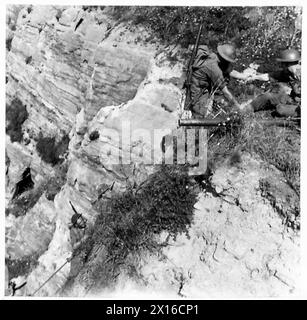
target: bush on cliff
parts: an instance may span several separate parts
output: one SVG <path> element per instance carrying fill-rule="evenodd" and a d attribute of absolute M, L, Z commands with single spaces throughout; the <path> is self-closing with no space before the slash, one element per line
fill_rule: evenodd
<path fill-rule="evenodd" d="M 150 176 L 146 181 L 135 188 L 130 188 L 125 192 L 112 197 L 107 201 L 103 198 L 96 204 L 96 208 L 100 213 L 97 218 L 92 232 L 84 243 L 75 253 L 82 253 L 84 258 L 84 262 L 92 263 L 88 276 L 97 287 L 101 284 L 99 274 L 103 273 L 104 282 L 109 276 L 105 274 L 110 270 L 117 271 L 120 266 L 124 265 L 127 258 L 132 255 L 139 254 L 145 250 L 152 252 L 157 252 L 167 243 L 161 243 L 158 236 L 162 231 L 166 231 L 170 236 L 176 237 L 176 235 L 183 232 L 187 233 L 193 218 L 193 207 L 196 201 L 197 196 L 193 189 L 193 185 L 191 180 L 187 173 L 186 168 L 178 166 L 162 166 L 160 170 Z M 106 258 L 102 265 L 90 262 L 102 247 L 106 253 Z M 109 281 L 112 281 L 112 274 Z"/>
<path fill-rule="evenodd" d="M 6 107 L 6 132 L 10 137 L 12 142 L 21 142 L 23 137 L 22 126 L 25 121 L 28 117 L 28 113 L 25 105 L 17 98 L 16 98 L 12 100 L 11 104 L 7 104 Z"/>
<path fill-rule="evenodd" d="M 69 136 L 65 134 L 59 142 L 56 142 L 56 141 L 55 137 L 44 137 L 42 133 L 40 132 L 37 142 L 36 147 L 38 153 L 45 162 L 54 165 L 58 164 L 63 162 L 63 157 L 67 150 L 69 143 Z"/>
<path fill-rule="evenodd" d="M 28 256 L 25 256 L 19 259 L 11 259 L 10 257 L 5 259 L 5 265 L 7 266 L 8 270 L 9 280 L 10 280 L 19 276 L 27 276 L 38 264 L 39 252 Z"/>
<path fill-rule="evenodd" d="M 46 179 L 34 186 L 34 188 L 26 191 L 19 196 L 12 199 L 9 206 L 6 209 L 6 215 L 12 214 L 16 217 L 26 215 L 29 210 L 33 208 L 40 198 L 45 193 L 46 198 L 50 201 L 53 201 L 55 197 L 61 190 L 67 179 L 68 161 L 60 164 L 55 168 L 55 174 L 49 177 L 46 177 Z"/>
<path fill-rule="evenodd" d="M 282 49 L 290 47 L 301 49 L 301 36 L 302 34 L 301 19 L 302 14 L 300 9 L 294 6 L 256 7 L 200 7 L 186 6 L 182 7 L 162 6 L 137 6 L 131 7 L 127 6 L 106 7 L 116 20 L 123 21 L 130 21 L 135 25 L 142 25 L 149 29 L 158 39 L 163 41 L 166 45 L 179 45 L 183 47 L 187 47 L 195 42 L 200 24 L 203 22 L 203 31 L 200 39 L 200 43 L 209 45 L 214 50 L 219 43 L 231 42 L 236 45 L 239 65 L 234 67 L 242 68 L 243 64 L 247 65 L 256 60 L 260 63 L 261 68 L 271 70 L 276 62 L 272 58 Z"/>
<path fill-rule="evenodd" d="M 36 186 L 32 189 L 24 193 L 18 197 L 11 200 L 10 205 L 6 209 L 5 213 L 7 215 L 11 214 L 17 217 L 21 216 L 26 215 L 29 210 L 34 207 L 34 206 L 38 201 L 43 194 L 45 190 L 45 186 L 43 184 L 39 184 L 41 185 Z"/>

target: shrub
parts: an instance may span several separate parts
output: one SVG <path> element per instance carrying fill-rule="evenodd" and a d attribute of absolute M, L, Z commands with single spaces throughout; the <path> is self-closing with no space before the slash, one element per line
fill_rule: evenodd
<path fill-rule="evenodd" d="M 289 185 L 295 190 L 297 194 L 300 194 L 300 135 L 296 130 L 295 125 L 286 127 L 268 126 L 259 124 L 254 121 L 249 128 L 245 127 L 242 134 L 246 136 L 245 148 L 249 151 L 258 154 L 265 161 L 273 165 L 283 173 Z"/>
<path fill-rule="evenodd" d="M 29 210 L 33 208 L 43 194 L 45 193 L 46 197 L 49 201 L 53 201 L 55 197 L 60 191 L 63 186 L 66 182 L 68 166 L 68 162 L 63 162 L 65 163 L 60 164 L 56 169 L 55 175 L 51 177 L 46 177 L 46 179 L 36 186 L 34 188 L 25 190 L 21 195 L 17 197 L 13 197 L 6 211 L 6 215 L 11 214 L 16 217 L 26 215 Z"/>
<path fill-rule="evenodd" d="M 46 197 L 49 201 L 53 201 L 55 197 L 60 191 L 64 184 L 66 183 L 67 177 L 68 164 L 69 163 L 65 162 L 64 163 L 59 165 L 59 167 L 56 172 L 55 176 L 48 179 L 46 186 Z"/>
<path fill-rule="evenodd" d="M 7 258 L 5 259 L 5 263 L 8 269 L 9 276 L 9 280 L 10 280 L 19 276 L 24 276 L 29 274 L 38 264 L 38 262 L 39 254 L 31 254 L 33 255 L 23 257 L 19 259 L 15 259 Z"/>
<path fill-rule="evenodd" d="M 96 204 L 96 208 L 100 213 L 96 220 L 93 230 L 87 239 L 79 249 L 78 254 L 82 254 L 86 261 L 91 262 L 91 252 L 96 253 L 99 248 L 103 250 L 106 254 L 106 262 L 101 265 L 90 266 L 92 271 L 90 275 L 95 285 L 99 285 L 99 278 L 100 270 L 104 275 L 104 280 L 109 269 L 114 270 L 124 263 L 128 256 L 141 253 L 144 249 L 153 252 L 158 252 L 165 244 L 159 242 L 156 236 L 165 231 L 174 238 L 178 233 L 187 232 L 193 218 L 193 207 L 196 201 L 196 194 L 193 190 L 191 181 L 188 175 L 185 167 L 175 166 L 162 166 L 158 171 L 150 176 L 145 182 L 134 188 L 131 187 L 124 193 L 112 196 L 108 201 L 102 199 Z"/>
<path fill-rule="evenodd" d="M 11 201 L 9 206 L 6 210 L 6 215 L 12 214 L 16 217 L 22 216 L 27 214 L 26 213 L 31 209 L 31 207 L 32 209 L 39 199 L 43 194 L 45 190 L 45 186 L 42 184 L 24 193 Z"/>
<path fill-rule="evenodd" d="M 25 121 L 28 117 L 28 113 L 25 105 L 17 98 L 15 98 L 11 103 L 10 105 L 6 104 L 6 122 L 7 120 L 6 132 L 10 137 L 12 142 L 21 142 L 23 137 L 22 126 Z"/>
<path fill-rule="evenodd" d="M 42 133 L 40 132 L 36 146 L 36 148 L 39 154 L 44 161 L 53 165 L 55 165 L 62 162 L 63 161 L 63 157 L 65 153 L 67 150 L 69 143 L 69 137 L 66 133 L 58 143 L 57 144 L 55 137 L 43 137 Z"/>
<path fill-rule="evenodd" d="M 26 64 L 30 64 L 32 60 L 32 56 L 30 56 L 26 58 L 25 61 Z"/>
<path fill-rule="evenodd" d="M 200 40 L 200 44 L 207 44 L 214 50 L 218 44 L 226 42 L 231 42 L 237 46 L 238 61 L 241 64 L 235 67 L 240 68 L 243 64 L 247 65 L 256 60 L 261 64 L 262 71 L 272 70 L 275 66 L 274 57 L 280 49 L 284 49 L 290 47 L 301 49 L 301 10 L 297 7 L 292 6 L 274 7 L 197 7 L 189 6 L 181 7 L 161 6 L 145 7 L 147 6 L 124 7 L 119 6 L 115 7 L 108 7 L 108 12 L 112 15 L 115 20 L 124 21 L 129 21 L 134 25 L 142 25 L 149 29 L 154 35 L 166 44 L 176 44 L 186 48 L 191 44 L 195 43 L 199 27 L 202 22 L 204 27 Z"/>
<path fill-rule="evenodd" d="M 121 7 L 113 7 L 111 13 L 115 19 L 125 20 L 129 20 L 136 25 L 141 24 L 150 29 L 160 40 L 164 41 L 168 44 L 178 44 L 186 48 L 190 44 L 194 44 L 195 42 L 199 26 L 202 21 L 204 22 L 204 31 L 199 42 L 215 46 L 219 42 L 227 40 L 238 35 L 240 31 L 248 28 L 248 20 L 245 16 L 246 8 L 242 7 L 192 7 L 188 6 L 184 7 L 159 6 L 153 7 Z"/>
<path fill-rule="evenodd" d="M 249 21 L 249 28 L 241 32 L 239 42 L 238 44 L 240 48 L 238 57 L 241 62 L 247 64 L 257 59 L 261 66 L 259 71 L 264 72 L 274 70 L 278 63 L 274 60 L 279 51 L 288 48 L 295 48 L 299 50 L 301 49 L 301 11 L 299 8 L 288 6 L 284 6 L 282 7 L 263 7 L 251 8 L 246 14 Z"/>
<path fill-rule="evenodd" d="M 99 136 L 100 136 L 98 131 L 96 130 L 92 132 L 91 132 L 89 136 L 89 138 L 92 142 L 93 141 L 99 138 Z"/>
<path fill-rule="evenodd" d="M 16 184 L 15 193 L 14 191 L 13 199 L 28 190 L 33 188 L 34 187 L 34 183 L 32 179 L 31 173 L 31 169 L 29 167 L 23 172 L 21 180 Z"/>
<path fill-rule="evenodd" d="M 296 129 L 296 125 L 282 127 L 274 125 L 269 125 L 264 122 L 267 120 L 273 120 L 269 113 L 257 113 L 255 114 L 237 115 L 235 121 L 227 126 L 215 128 L 210 131 L 209 136 L 213 134 L 208 144 L 208 152 L 209 164 L 215 164 L 215 166 L 238 150 L 245 151 L 258 156 L 264 161 L 273 165 L 277 168 L 282 171 L 290 186 L 299 194 L 300 192 L 300 135 Z"/>

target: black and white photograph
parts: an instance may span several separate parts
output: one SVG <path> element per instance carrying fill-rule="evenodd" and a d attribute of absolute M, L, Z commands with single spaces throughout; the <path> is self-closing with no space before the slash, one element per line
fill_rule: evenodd
<path fill-rule="evenodd" d="M 156 5 L 152 3 L 119 5 L 113 4 L 62 3 L 51 4 L 9 3 L 5 4 L 5 47 L 4 126 L 3 165 L 5 192 L 2 197 L 3 209 L 3 271 L 5 299 L 144 299 L 201 300 L 224 299 L 294 299 L 301 296 L 304 284 L 302 280 L 301 201 L 301 105 L 302 25 L 304 9 L 301 4 L 279 5 L 227 4 L 205 2 Z"/>

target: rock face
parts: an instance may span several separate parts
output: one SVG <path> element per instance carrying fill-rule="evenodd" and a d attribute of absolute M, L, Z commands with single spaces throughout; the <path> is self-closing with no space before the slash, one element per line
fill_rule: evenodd
<path fill-rule="evenodd" d="M 112 19 L 106 10 L 86 11 L 79 7 L 35 6 L 31 7 L 9 6 L 7 14 L 9 16 L 7 38 L 11 39 L 11 46 L 7 51 L 7 78 L 6 91 L 8 109 L 12 100 L 17 97 L 26 105 L 29 117 L 23 124 L 23 141 L 12 143 L 8 135 L 6 143 L 7 158 L 6 199 L 9 205 L 17 183 L 26 168 L 30 168 L 35 187 L 57 173 L 57 167 L 44 162 L 37 153 L 36 145 L 40 132 L 45 137 L 55 137 L 58 142 L 64 134 L 69 134 L 70 140 L 65 162 L 68 166 L 67 181 L 53 201 L 46 201 L 45 194 L 26 216 L 16 218 L 9 215 L 6 224 L 7 244 L 7 253 L 12 258 L 36 252 L 43 252 L 39 259 L 38 267 L 28 276 L 26 294 L 30 294 L 46 280 L 46 275 L 54 271 L 71 253 L 72 247 L 68 225 L 73 212 L 68 200 L 92 223 L 97 215 L 92 206 L 102 190 L 114 182 L 114 190 L 120 191 L 125 189 L 127 182 L 142 181 L 151 172 L 154 159 L 161 160 L 160 146 L 163 135 L 177 126 L 177 109 L 181 98 L 180 81 L 182 74 L 182 64 L 170 65 L 163 55 L 158 55 L 158 45 L 146 43 L 147 34 L 143 29 L 136 33 Z M 64 284 L 69 273 L 69 262 L 38 294 L 53 295 L 56 288 Z M 42 228 L 29 230 L 29 221 L 43 224 Z M 97 131 L 98 138 L 91 140 L 90 136 L 93 131 Z M 125 158 L 124 165 L 119 162 L 120 158 Z"/>

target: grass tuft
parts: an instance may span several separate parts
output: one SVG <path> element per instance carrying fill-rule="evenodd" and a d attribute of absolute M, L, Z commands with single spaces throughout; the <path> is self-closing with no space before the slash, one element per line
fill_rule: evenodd
<path fill-rule="evenodd" d="M 193 184 L 187 172 L 187 168 L 178 166 L 162 166 L 158 171 L 150 176 L 145 182 L 134 188 L 129 188 L 126 192 L 112 196 L 108 201 L 102 199 L 97 203 L 96 208 L 100 213 L 91 232 L 88 237 L 75 253 L 82 254 L 84 259 L 83 263 L 87 262 L 91 263 L 91 273 L 87 275 L 95 285 L 99 286 L 99 275 L 103 271 L 104 275 L 104 279 L 107 278 L 106 273 L 112 269 L 114 275 L 114 269 L 118 268 L 125 263 L 126 259 L 132 255 L 138 256 L 145 250 L 153 253 L 159 251 L 167 243 L 161 243 L 157 236 L 163 231 L 167 232 L 170 236 L 175 238 L 177 234 L 184 233 L 188 234 L 188 228 L 191 224 L 193 219 L 193 207 L 196 201 L 196 194 L 193 190 Z M 103 263 L 93 265 L 90 261 L 96 257 L 96 252 L 102 248 L 106 256 Z M 112 275 L 109 276 L 111 281 Z"/>

